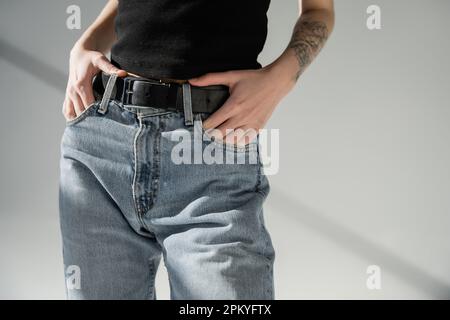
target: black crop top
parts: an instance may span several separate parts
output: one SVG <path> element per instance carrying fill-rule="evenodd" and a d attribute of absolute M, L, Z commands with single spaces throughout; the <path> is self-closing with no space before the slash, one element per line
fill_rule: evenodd
<path fill-rule="evenodd" d="M 112 59 L 114 64 L 127 71 L 151 78 L 187 79 L 208 73 L 242 69 L 257 69 L 261 67 L 257 60 L 258 56 L 262 50 L 267 37 L 267 11 L 271 0 L 119 0 L 119 6 L 115 24 L 118 39 L 112 49 Z"/>

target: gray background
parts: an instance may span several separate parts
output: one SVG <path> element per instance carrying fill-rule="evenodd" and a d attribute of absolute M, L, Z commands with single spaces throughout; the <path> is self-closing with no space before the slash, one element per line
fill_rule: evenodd
<path fill-rule="evenodd" d="M 277 299 L 348 298 L 362 299 L 433 298 L 450 298 L 450 198 L 449 101 L 450 47 L 448 38 L 450 1 L 444 0 L 336 0 L 337 23 L 335 31 L 324 52 L 304 75 L 296 89 L 282 102 L 268 126 L 281 129 L 281 169 L 277 175 L 270 177 L 272 192 L 266 205 L 266 219 L 277 251 L 276 274 Z M 70 31 L 65 27 L 67 5 L 74 4 L 81 6 L 83 30 L 94 18 L 106 1 L 0 0 L 0 93 L 1 97 L 0 236 L 0 299 L 63 299 L 64 295 L 57 202 L 59 144 L 64 125 L 60 111 L 66 80 L 69 50 L 82 31 Z M 269 37 L 260 61 L 265 64 L 281 53 L 289 39 L 297 12 L 297 0 L 273 0 L 269 15 Z M 382 30 L 370 32 L 366 27 L 366 9 L 372 3 L 382 7 Z M 366 267 L 373 264 L 380 266 L 382 273 L 382 290 L 368 290 L 366 286 Z M 157 281 L 159 299 L 168 297 L 167 274 L 161 267 Z"/>

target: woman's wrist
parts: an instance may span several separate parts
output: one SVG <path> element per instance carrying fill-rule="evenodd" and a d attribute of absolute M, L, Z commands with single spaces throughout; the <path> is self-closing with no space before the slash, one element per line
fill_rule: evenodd
<path fill-rule="evenodd" d="M 96 43 L 92 38 L 83 36 L 83 37 L 78 40 L 74 45 L 72 49 L 72 51 L 82 51 L 86 50 L 87 51 L 99 51 L 98 46 Z"/>
<path fill-rule="evenodd" d="M 295 85 L 298 79 L 299 70 L 300 68 L 294 52 L 293 53 L 291 49 L 287 49 L 279 58 L 269 65 L 265 67 L 267 71 L 274 80 L 274 82 L 285 88 L 289 92 Z"/>

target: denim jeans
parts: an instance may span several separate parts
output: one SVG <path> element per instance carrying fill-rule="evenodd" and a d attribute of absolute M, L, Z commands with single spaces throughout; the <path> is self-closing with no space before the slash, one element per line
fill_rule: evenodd
<path fill-rule="evenodd" d="M 269 184 L 262 170 L 257 139 L 246 146 L 236 148 L 220 141 L 203 138 L 202 122 L 208 115 L 196 113 L 194 126 L 185 126 L 183 113 L 156 108 L 141 108 L 123 105 L 117 101 L 110 100 L 105 114 L 98 113 L 99 101 L 93 104 L 74 120 L 68 122 L 61 142 L 60 214 L 66 282 L 66 291 L 68 299 L 156 299 L 154 284 L 155 276 L 162 256 L 168 272 L 172 299 L 274 299 L 273 273 L 274 251 L 270 237 L 265 227 L 262 206 L 269 191 Z M 202 151 L 213 144 L 226 156 L 240 158 L 256 155 L 256 163 L 234 164 L 176 163 L 173 159 L 173 151 L 179 141 L 173 139 L 181 130 L 187 132 L 195 143 L 199 138 Z"/>

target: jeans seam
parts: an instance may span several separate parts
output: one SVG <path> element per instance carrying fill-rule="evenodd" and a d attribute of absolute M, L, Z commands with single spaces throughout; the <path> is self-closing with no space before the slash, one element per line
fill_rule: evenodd
<path fill-rule="evenodd" d="M 151 181 L 151 185 L 148 204 L 146 207 L 144 212 L 148 212 L 155 205 L 158 194 L 159 189 L 160 171 L 161 166 L 160 163 L 160 146 L 161 142 L 160 137 L 161 132 L 164 131 L 164 123 L 160 123 L 156 131 L 157 131 L 155 135 L 153 154 L 153 161 L 152 166 L 150 170 Z"/>
<path fill-rule="evenodd" d="M 271 246 L 269 238 L 269 233 L 265 225 L 264 219 L 263 214 L 264 216 L 264 213 L 261 208 L 259 221 L 263 236 L 264 240 L 264 247 L 262 251 L 262 256 L 265 261 L 265 262 L 268 267 L 265 274 L 266 274 L 264 281 L 263 288 L 264 286 L 264 297 L 270 292 L 269 287 L 272 287 L 272 284 L 269 284 L 269 281 L 273 281 L 273 266 L 272 259 L 266 256 L 267 249 Z M 273 290 L 270 295 L 272 300 L 274 295 Z"/>
<path fill-rule="evenodd" d="M 153 298 L 154 300 L 155 286 L 155 270 L 154 263 L 152 260 L 149 264 L 150 274 L 149 295 L 152 300 Z"/>
<path fill-rule="evenodd" d="M 66 121 L 66 126 L 72 126 L 80 122 L 84 119 L 88 117 L 99 105 L 99 104 L 98 100 L 87 107 L 80 115 L 75 118 L 71 120 Z"/>
<path fill-rule="evenodd" d="M 257 147 L 257 157 L 258 161 L 257 174 L 257 182 L 255 187 L 255 191 L 264 198 L 267 197 L 267 194 L 261 190 L 262 178 L 262 163 L 260 157 L 260 149 L 259 142 L 256 147 Z"/>
<path fill-rule="evenodd" d="M 126 111 L 136 115 L 140 115 L 141 118 L 156 117 L 168 118 L 181 114 L 181 112 L 177 111 L 162 111 L 159 113 L 144 115 L 143 114 L 129 109 L 134 107 L 136 106 L 130 105 L 124 105 L 114 100 L 115 104 L 119 106 L 122 109 Z"/>
<path fill-rule="evenodd" d="M 137 180 L 140 172 L 138 166 L 138 149 L 137 144 L 141 134 L 143 131 L 142 121 L 139 118 L 139 128 L 135 135 L 134 140 L 133 146 L 134 152 L 134 172 L 132 186 L 132 195 L 135 208 L 135 209 L 138 216 L 139 218 L 142 212 L 141 207 L 139 203 L 139 199 L 137 199 L 136 188 L 137 184 Z"/>

